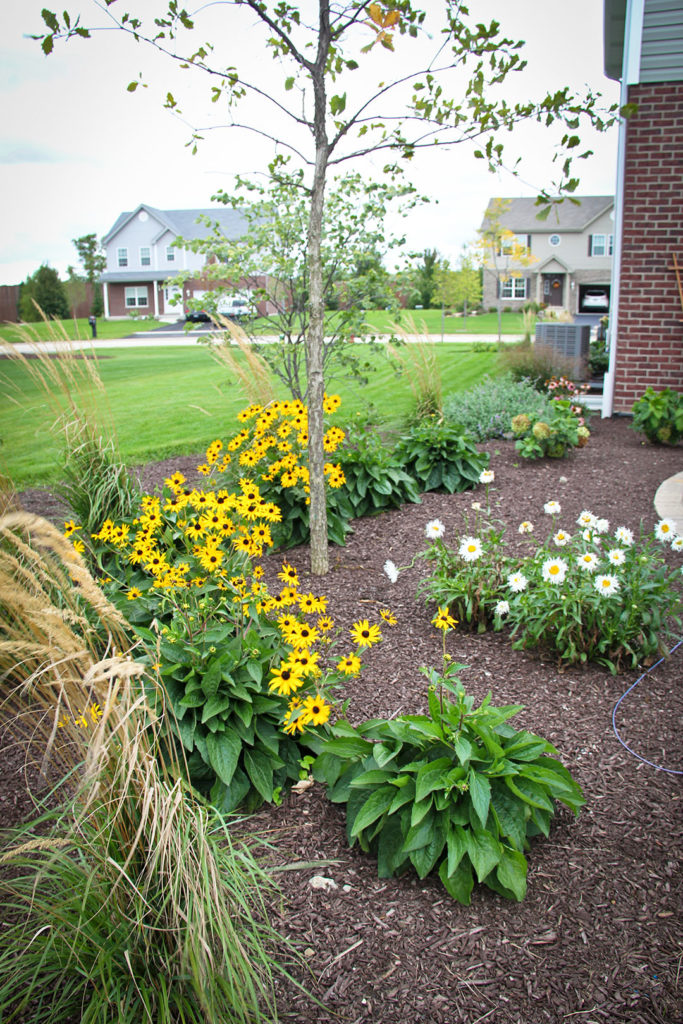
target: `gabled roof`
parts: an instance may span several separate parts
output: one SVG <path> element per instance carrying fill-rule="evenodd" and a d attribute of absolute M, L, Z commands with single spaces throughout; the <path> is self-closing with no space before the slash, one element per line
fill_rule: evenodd
<path fill-rule="evenodd" d="M 538 215 L 541 210 L 534 198 L 511 198 L 502 200 L 505 205 L 504 209 L 497 214 L 497 219 L 503 228 L 508 228 L 516 234 L 531 233 L 582 232 L 596 219 L 614 207 L 614 196 L 577 196 L 578 205 L 568 199 L 553 208 L 545 220 L 539 220 Z M 502 201 L 500 199 L 490 199 L 481 228 L 486 227 L 490 211 L 495 209 L 495 204 Z"/>
<path fill-rule="evenodd" d="M 189 240 L 208 238 L 211 232 L 206 224 L 197 222 L 201 216 L 206 216 L 213 222 L 218 222 L 224 235 L 231 238 L 236 238 L 246 233 L 248 226 L 246 219 L 239 211 L 224 207 L 201 208 L 182 210 L 161 210 L 141 203 L 135 210 L 121 213 L 110 230 L 103 238 L 103 244 L 107 245 L 124 227 L 143 210 L 158 223 L 159 229 L 151 240 L 155 241 L 168 230 L 174 237 L 181 236 Z"/>

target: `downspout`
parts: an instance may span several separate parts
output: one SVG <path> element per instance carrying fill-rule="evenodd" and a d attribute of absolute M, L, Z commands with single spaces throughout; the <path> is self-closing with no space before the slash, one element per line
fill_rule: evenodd
<path fill-rule="evenodd" d="M 619 124 L 615 193 L 614 247 L 612 269 L 611 308 L 608 332 L 609 366 L 605 375 L 601 417 L 606 418 L 612 416 L 613 410 L 618 340 L 618 319 L 621 285 L 621 262 L 623 247 L 623 210 L 627 121 L 621 117 Z M 641 48 L 645 0 L 627 0 L 620 96 L 620 108 L 628 103 L 629 84 L 637 84 L 639 80 Z"/>

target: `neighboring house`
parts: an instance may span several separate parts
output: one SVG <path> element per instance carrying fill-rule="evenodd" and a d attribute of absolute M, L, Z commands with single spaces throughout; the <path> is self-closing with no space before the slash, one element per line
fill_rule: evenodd
<path fill-rule="evenodd" d="M 247 228 L 246 220 L 235 210 L 218 208 L 163 211 L 142 203 L 134 211 L 122 213 L 103 240 L 107 261 L 101 280 L 103 284 L 105 317 L 114 319 L 130 316 L 132 312 L 171 321 L 182 318 L 188 302 L 193 297 L 228 282 L 206 279 L 203 274 L 206 261 L 204 256 L 173 245 L 178 236 L 188 240 L 208 238 L 211 232 L 207 224 L 197 222 L 202 215 L 219 224 L 223 235 L 229 239 L 239 238 Z M 181 287 L 172 283 L 175 277 L 190 274 Z"/>
<path fill-rule="evenodd" d="M 628 411 L 648 386 L 683 391 L 683 3 L 679 0 L 604 0 L 604 56 L 606 76 L 622 83 L 620 105 L 637 104 L 637 112 L 620 123 L 615 218 L 615 275 L 609 333 L 610 365 L 605 381 L 602 416 Z"/>
<path fill-rule="evenodd" d="M 494 222 L 515 235 L 518 246 L 524 246 L 529 255 L 523 262 L 515 263 L 514 258 L 506 261 L 505 240 L 499 249 L 497 273 L 491 272 L 493 259 L 489 259 L 484 274 L 483 304 L 486 309 L 497 304 L 499 296 L 506 308 L 518 309 L 531 301 L 567 310 L 571 314 L 583 313 L 606 314 L 610 307 L 610 286 L 614 232 L 613 211 L 614 201 L 612 196 L 578 196 L 579 206 L 567 199 L 552 210 L 546 220 L 538 220 L 539 209 L 534 198 L 491 199 L 482 226 L 482 232 Z"/>

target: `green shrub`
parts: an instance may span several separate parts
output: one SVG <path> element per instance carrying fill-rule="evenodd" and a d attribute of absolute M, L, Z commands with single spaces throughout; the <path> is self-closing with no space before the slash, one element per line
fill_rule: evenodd
<path fill-rule="evenodd" d="M 517 380 L 509 373 L 497 378 L 485 377 L 481 383 L 466 391 L 452 394 L 444 400 L 444 417 L 447 421 L 461 424 L 469 435 L 477 442 L 509 435 L 511 418 L 523 411 L 542 420 L 549 415 L 551 406 L 549 400 L 526 380 Z"/>
<path fill-rule="evenodd" d="M 583 447 L 588 441 L 590 434 L 587 428 L 583 425 L 571 401 L 563 399 L 554 399 L 550 406 L 550 415 L 545 419 L 529 416 L 525 413 L 513 418 L 512 425 L 513 431 L 518 438 L 515 445 L 522 457 L 532 459 L 545 457 L 556 458 L 564 458 L 574 447 Z"/>
<path fill-rule="evenodd" d="M 668 388 L 658 391 L 648 387 L 643 395 L 632 407 L 633 418 L 632 429 L 642 432 L 651 443 L 676 445 L 683 436 L 683 394 Z"/>
<path fill-rule="evenodd" d="M 521 710 L 521 706 L 493 707 L 489 694 L 477 709 L 455 674 L 464 666 L 450 664 L 440 676 L 433 669 L 423 670 L 429 680 L 429 714 L 403 715 L 391 720 L 372 720 L 353 728 L 348 722 L 337 722 L 313 765 L 314 778 L 327 784 L 329 800 L 346 804 L 348 840 L 376 856 L 380 878 L 399 874 L 412 867 L 422 879 L 435 869 L 450 896 L 468 905 L 475 878 L 506 898 L 522 900 L 526 891 L 527 862 L 524 855 L 531 837 L 541 833 L 547 836 L 557 800 L 577 812 L 584 802 L 581 790 L 561 763 L 548 755 L 558 753 L 551 744 L 530 732 L 513 730 L 506 722 Z"/>
<path fill-rule="evenodd" d="M 408 474 L 414 478 L 420 491 L 435 491 L 442 490 L 452 494 L 475 486 L 483 469 L 488 465 L 489 455 L 477 451 L 473 441 L 460 425 L 432 419 L 428 419 L 412 427 L 400 440 L 396 450 L 396 458 Z"/>
<path fill-rule="evenodd" d="M 354 518 L 359 518 L 397 507 L 407 502 L 419 502 L 419 492 L 415 480 L 405 472 L 391 446 L 386 443 L 381 436 L 377 425 L 360 416 L 346 426 L 346 439 L 336 455 L 346 480 L 345 485 L 341 492 L 352 508 Z M 330 498 L 335 500 L 337 491 Z"/>
<path fill-rule="evenodd" d="M 554 375 L 572 376 L 574 361 L 563 356 L 553 347 L 536 342 L 532 343 L 524 341 L 518 344 L 506 346 L 501 355 L 502 366 L 510 373 L 515 380 L 527 380 L 539 391 L 545 391 L 545 382 Z"/>

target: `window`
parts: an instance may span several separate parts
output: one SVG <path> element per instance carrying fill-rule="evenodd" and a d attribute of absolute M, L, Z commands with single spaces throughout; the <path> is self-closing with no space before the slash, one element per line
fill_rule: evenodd
<path fill-rule="evenodd" d="M 512 234 L 501 237 L 498 255 L 509 255 L 513 253 L 515 249 L 519 249 L 530 250 L 531 242 L 531 237 L 528 235 L 517 235 Z"/>
<path fill-rule="evenodd" d="M 514 299 L 527 299 L 527 278 L 521 277 L 515 277 L 501 281 L 500 286 L 500 294 L 501 298 Z"/>
<path fill-rule="evenodd" d="M 142 266 L 151 266 L 151 249 L 148 247 L 140 247 L 140 262 Z"/>
<path fill-rule="evenodd" d="M 170 245 L 166 247 L 166 258 L 167 262 L 173 262 L 175 258 L 175 249 Z"/>
<path fill-rule="evenodd" d="M 125 289 L 125 304 L 126 308 L 140 307 L 144 307 L 148 306 L 148 291 L 147 286 L 127 286 Z"/>
<path fill-rule="evenodd" d="M 128 266 L 128 251 L 126 247 L 117 249 L 117 262 L 119 268 L 124 268 Z"/>
<path fill-rule="evenodd" d="M 613 254 L 613 234 L 594 234 L 589 236 L 589 256 L 602 257 Z"/>
<path fill-rule="evenodd" d="M 549 244 L 554 247 L 558 247 L 561 243 L 561 239 L 560 235 L 556 234 L 552 234 L 549 238 Z"/>

